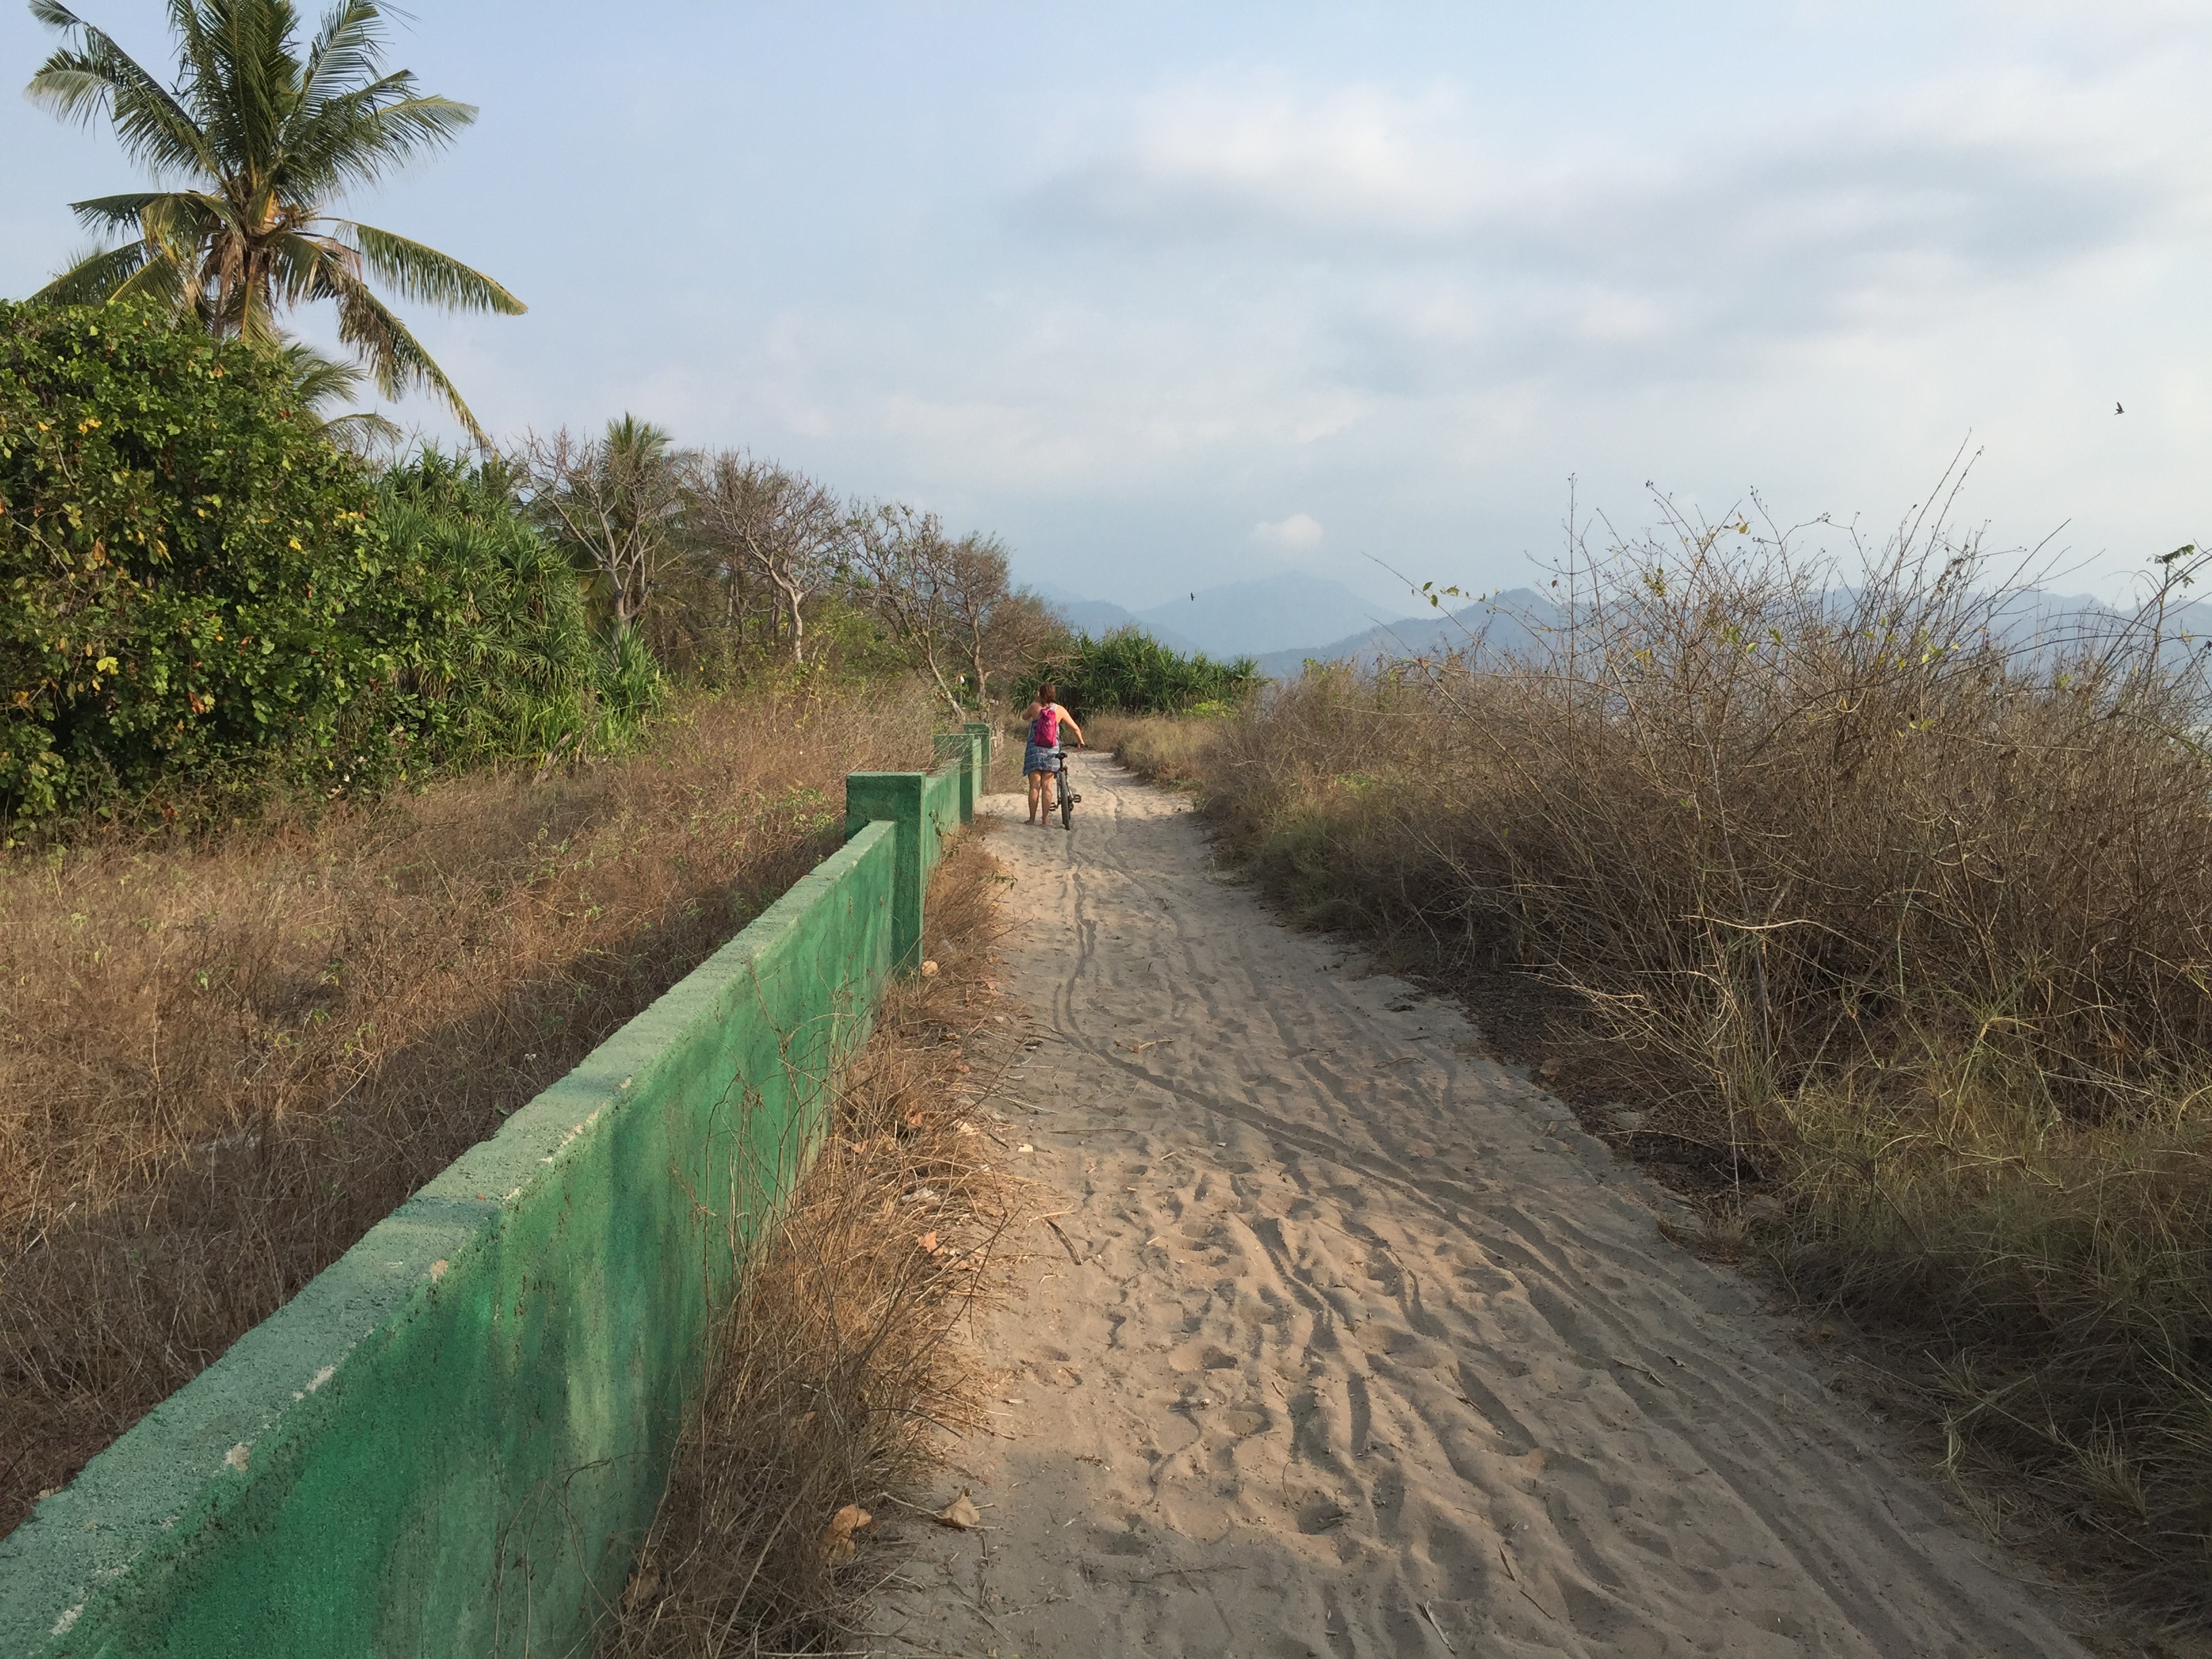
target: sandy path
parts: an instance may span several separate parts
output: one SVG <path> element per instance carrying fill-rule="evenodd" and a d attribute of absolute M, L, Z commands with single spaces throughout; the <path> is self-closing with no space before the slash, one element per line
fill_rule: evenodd
<path fill-rule="evenodd" d="M 1664 1243 L 1653 1214 L 1669 1201 L 1529 1082 L 1474 1054 L 1460 1014 L 1390 977 L 1363 976 L 1340 942 L 1290 932 L 1215 873 L 1182 802 L 1084 757 L 1076 832 L 1028 829 L 1012 797 L 990 803 L 1012 825 L 995 843 L 1018 878 L 1006 908 L 1031 925 L 1004 946 L 1015 990 L 1034 1007 L 1033 1056 L 995 1100 L 1016 1162 L 1062 1193 L 1016 1300 L 982 1334 L 1006 1379 L 999 1436 L 956 1447 L 951 1488 L 971 1486 L 986 1526 L 965 1534 L 911 1521 L 890 1528 L 917 1553 L 879 1615 L 878 1651 L 981 1656 L 1197 1655 L 2081 1655 L 1991 1547 L 1967 1534 L 1858 1410 L 1825 1389 L 1740 1281 Z"/>

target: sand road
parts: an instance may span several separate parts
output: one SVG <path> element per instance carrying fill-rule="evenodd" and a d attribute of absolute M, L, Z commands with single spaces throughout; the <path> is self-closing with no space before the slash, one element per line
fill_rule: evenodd
<path fill-rule="evenodd" d="M 1027 925 L 1001 948 L 1031 1012 L 1029 1058 L 991 1100 L 1010 1158 L 1056 1192 L 1015 1299 L 980 1333 L 1001 1378 L 996 1434 L 956 1445 L 945 1498 L 969 1486 L 985 1524 L 964 1534 L 910 1519 L 888 1528 L 915 1553 L 878 1611 L 874 1650 L 889 1654 L 1326 1656 L 2081 1655 L 2022 1572 L 1960 1522 L 1861 1409 L 1829 1392 L 1744 1282 L 1666 1243 L 1655 1224 L 1671 1201 L 1524 1078 L 1479 1055 L 1461 1014 L 1395 979 L 1367 974 L 1341 941 L 1290 931 L 1218 872 L 1182 801 L 1085 756 L 1074 833 L 1026 828 L 1018 799 L 991 800 L 1009 826 L 994 843 L 1017 877 L 1005 909 Z"/>

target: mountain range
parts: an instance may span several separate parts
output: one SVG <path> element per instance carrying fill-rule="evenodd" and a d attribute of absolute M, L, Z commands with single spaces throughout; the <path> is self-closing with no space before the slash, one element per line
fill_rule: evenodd
<path fill-rule="evenodd" d="M 1378 661 L 1467 649 L 1479 642 L 1491 651 L 1519 651 L 1536 643 L 1536 630 L 1559 616 L 1558 609 L 1535 590 L 1524 588 L 1505 591 L 1454 611 L 1443 609 L 1384 622 L 1315 647 L 1296 647 L 1259 654 L 1261 672 L 1273 678 L 1296 678 L 1307 660 L 1327 662 L 1347 660 L 1370 666 Z"/>
<path fill-rule="evenodd" d="M 1139 626 L 1173 649 L 1224 658 L 1250 655 L 1270 678 L 1295 678 L 1307 660 L 1376 662 L 1467 648 L 1479 641 L 1488 650 L 1517 652 L 1536 645 L 1541 630 L 1560 620 L 1561 612 L 1549 597 L 1533 588 L 1509 589 L 1452 611 L 1385 617 L 1379 607 L 1339 582 L 1292 573 L 1193 591 L 1189 598 L 1138 611 L 1052 588 L 1038 590 L 1073 625 L 1097 636 L 1122 626 Z M 1997 631 L 2017 646 L 2075 639 L 2118 625 L 2124 613 L 2092 596 L 2021 593 L 1997 619 Z M 2212 600 L 2179 608 L 2168 617 L 2169 653 L 2201 649 L 2212 635 Z"/>
<path fill-rule="evenodd" d="M 1392 607 L 1376 604 L 1339 581 L 1298 573 L 1285 574 L 1194 590 L 1185 598 L 1137 611 L 1048 585 L 1035 589 L 1075 628 L 1097 636 L 1124 626 L 1139 626 L 1163 644 L 1182 652 L 1200 651 L 1217 658 L 1279 655 L 1387 624 Z"/>

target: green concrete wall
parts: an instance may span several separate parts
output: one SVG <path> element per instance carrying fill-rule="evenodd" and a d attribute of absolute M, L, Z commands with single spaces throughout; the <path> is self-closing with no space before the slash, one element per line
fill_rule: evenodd
<path fill-rule="evenodd" d="M 618 1590 L 652 1516 L 702 1362 L 702 1338 L 728 1291 L 738 1244 L 787 1194 L 818 1133 L 833 1057 L 861 1040 L 884 977 L 901 963 L 900 896 L 918 897 L 942 836 L 955 823 L 974 745 L 950 774 L 904 775 L 908 813 L 871 822 L 731 943 L 429 1184 L 195 1381 L 162 1404 L 0 1544 L 0 1655 L 144 1659 L 160 1656 L 557 1656 L 578 1650 L 599 1608 Z"/>
<path fill-rule="evenodd" d="M 973 742 L 972 754 L 975 774 L 974 793 L 976 798 L 990 792 L 994 787 L 993 763 L 993 727 L 988 721 L 967 722 L 963 729 Z"/>
<path fill-rule="evenodd" d="M 900 972 L 912 971 L 927 955 L 922 940 L 922 914 L 927 873 L 937 864 L 945 836 L 973 817 L 982 750 L 972 733 L 939 738 L 939 768 L 927 774 L 858 772 L 848 774 L 846 830 L 849 837 L 871 823 L 888 821 L 896 826 L 897 872 L 892 902 L 893 962 Z"/>
<path fill-rule="evenodd" d="M 846 835 L 854 837 L 872 823 L 888 822 L 893 826 L 896 843 L 894 889 L 891 902 L 891 960 L 899 971 L 911 971 L 921 961 L 925 872 L 930 866 L 927 853 L 935 841 L 923 808 L 927 777 L 917 773 L 854 772 L 846 780 Z"/>

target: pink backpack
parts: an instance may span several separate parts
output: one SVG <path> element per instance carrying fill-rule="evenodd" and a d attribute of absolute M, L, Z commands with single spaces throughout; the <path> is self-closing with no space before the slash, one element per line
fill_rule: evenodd
<path fill-rule="evenodd" d="M 1032 726 L 1030 738 L 1031 742 L 1040 747 L 1053 748 L 1058 745 L 1059 713 L 1057 706 L 1047 706 L 1039 712 Z"/>

